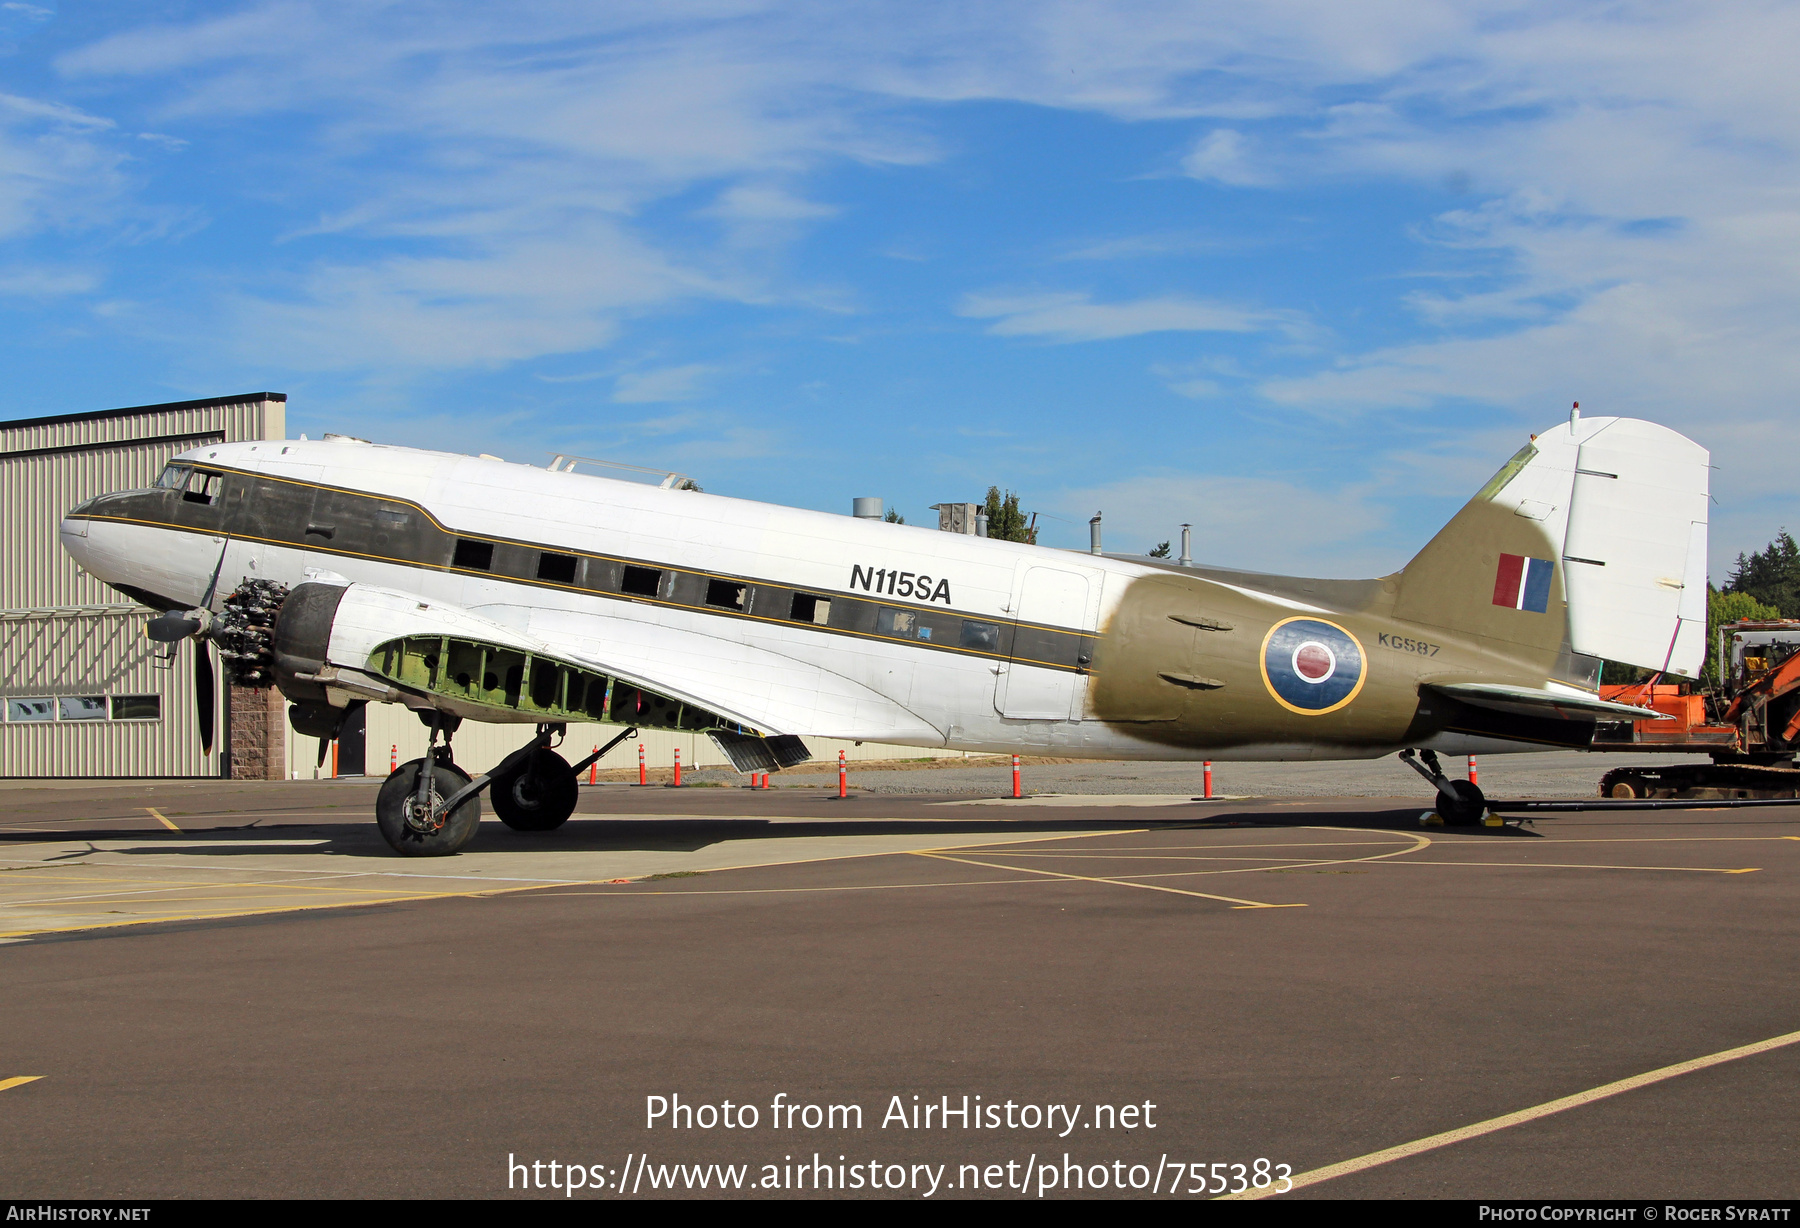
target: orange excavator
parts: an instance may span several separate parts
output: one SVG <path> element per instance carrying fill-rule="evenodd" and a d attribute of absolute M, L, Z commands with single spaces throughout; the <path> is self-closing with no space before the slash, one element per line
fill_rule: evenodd
<path fill-rule="evenodd" d="M 1591 749 L 1616 753 L 1637 750 L 1707 754 L 1712 762 L 1611 769 L 1600 780 L 1600 796 L 1615 799 L 1739 799 L 1800 797 L 1800 659 L 1800 620 L 1739 621 L 1719 626 L 1716 646 L 1720 680 L 1714 686 L 1635 684 L 1600 687 L 1601 698 L 1650 709 L 1660 716 L 1642 720 L 1598 723 Z"/>

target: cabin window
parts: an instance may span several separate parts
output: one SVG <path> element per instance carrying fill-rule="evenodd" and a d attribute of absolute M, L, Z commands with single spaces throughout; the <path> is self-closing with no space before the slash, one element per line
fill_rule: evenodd
<path fill-rule="evenodd" d="M 620 586 L 621 593 L 652 598 L 659 596 L 662 570 L 637 566 L 625 566 L 623 570 Z"/>
<path fill-rule="evenodd" d="M 879 611 L 877 622 L 877 628 L 880 633 L 904 638 L 913 638 L 922 630 L 926 633 L 918 638 L 929 638 L 929 629 L 919 627 L 918 615 L 915 611 L 890 609 L 885 608 Z"/>
<path fill-rule="evenodd" d="M 985 652 L 998 652 L 1000 636 L 999 625 L 971 620 L 963 620 L 961 628 L 960 647 Z"/>
<path fill-rule="evenodd" d="M 537 579 L 563 584 L 574 584 L 578 560 L 576 556 L 542 550 L 539 555 L 537 570 Z"/>
<path fill-rule="evenodd" d="M 110 701 L 111 707 L 111 716 L 113 720 L 161 720 L 161 696 L 156 694 L 149 695 L 127 695 L 113 696 Z"/>
<path fill-rule="evenodd" d="M 460 538 L 456 542 L 453 561 L 453 567 L 485 571 L 491 570 L 493 559 L 493 544 L 489 542 Z"/>
<path fill-rule="evenodd" d="M 830 598 L 798 592 L 793 595 L 790 618 L 794 621 L 828 626 L 831 606 Z"/>
<path fill-rule="evenodd" d="M 183 501 L 209 505 L 213 503 L 220 492 L 222 481 L 222 473 L 196 469 L 191 472 L 183 496 Z"/>
<path fill-rule="evenodd" d="M 707 605 L 724 609 L 739 611 L 744 610 L 747 587 L 735 581 L 714 579 L 708 582 L 705 600 Z"/>
<path fill-rule="evenodd" d="M 192 467 L 172 464 L 167 466 L 156 482 L 156 488 L 175 490 L 185 487 L 188 474 Z"/>

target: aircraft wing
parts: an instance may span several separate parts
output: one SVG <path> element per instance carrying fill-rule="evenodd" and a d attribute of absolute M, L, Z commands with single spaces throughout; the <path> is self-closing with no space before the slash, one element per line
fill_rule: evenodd
<path fill-rule="evenodd" d="M 1422 685 L 1463 703 L 1522 716 L 1571 720 L 1627 720 L 1672 719 L 1663 714 L 1650 709 L 1607 701 L 1575 689 L 1551 689 L 1499 684 L 1463 682 L 1431 682 Z"/>
<path fill-rule="evenodd" d="M 775 651 L 698 632 L 622 618 L 536 609 L 530 612 L 531 633 L 557 650 L 600 669 L 635 679 L 670 694 L 679 695 L 771 734 L 799 734 L 922 744 L 941 743 L 946 735 L 901 705 L 846 676 Z"/>
<path fill-rule="evenodd" d="M 943 741 L 945 735 L 899 704 L 851 678 L 780 652 L 724 637 L 617 617 L 514 605 L 465 608 L 374 585 L 317 583 L 298 587 L 283 610 L 282 635 L 290 642 L 276 644 L 276 663 L 297 678 L 381 699 L 389 686 L 432 697 L 432 705 L 480 720 L 512 722 L 596 719 L 566 689 L 603 675 L 771 736 L 805 735 L 926 744 Z M 533 680 L 504 681 L 507 663 L 519 668 L 528 654 L 576 671 L 565 687 L 553 671 L 543 676 L 551 690 L 540 695 Z M 373 690 L 342 673 L 377 680 Z"/>

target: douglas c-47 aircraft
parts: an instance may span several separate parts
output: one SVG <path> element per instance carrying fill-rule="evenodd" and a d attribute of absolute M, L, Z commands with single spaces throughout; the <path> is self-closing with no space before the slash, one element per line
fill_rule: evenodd
<path fill-rule="evenodd" d="M 280 687 L 299 733 L 332 739 L 352 705 L 383 701 L 412 707 L 432 729 L 431 750 L 392 773 L 376 802 L 381 834 L 402 855 L 451 855 L 476 834 L 483 787 L 505 823 L 528 831 L 557 828 L 575 809 L 577 770 L 552 748 L 571 720 L 707 732 L 740 771 L 780 770 L 808 759 L 805 736 L 1102 759 L 1285 760 L 1375 757 L 1396 752 L 1435 785 L 1446 822 L 1475 823 L 1486 809 L 1478 788 L 1443 775 L 1434 756 L 1588 746 L 1596 723 L 1654 715 L 1597 697 L 1601 657 L 1693 678 L 1704 660 L 1708 452 L 1677 433 L 1643 420 L 1574 416 L 1525 445 L 1401 572 L 1361 581 L 1292 578 L 1051 549 L 503 462 L 336 438 L 209 445 L 176 456 L 154 488 L 101 495 L 68 512 L 61 543 L 83 569 L 160 613 L 146 628 L 154 640 L 214 639 L 237 683 Z M 518 723 L 534 735 L 487 775 L 473 780 L 453 764 L 449 739 L 462 720 Z"/>

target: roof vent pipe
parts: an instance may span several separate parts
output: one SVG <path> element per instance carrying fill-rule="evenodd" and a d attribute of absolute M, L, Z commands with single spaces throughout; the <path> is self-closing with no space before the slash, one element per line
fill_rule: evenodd
<path fill-rule="evenodd" d="M 989 535 L 989 519 L 984 511 L 977 511 L 975 518 L 975 535 L 984 538 Z"/>
<path fill-rule="evenodd" d="M 853 517 L 858 518 L 881 520 L 884 514 L 883 499 L 876 497 L 858 497 L 853 499 Z"/>
<path fill-rule="evenodd" d="M 1181 526 L 1181 549 L 1178 564 L 1182 566 L 1191 566 L 1193 561 L 1191 554 L 1191 525 L 1184 522 Z"/>
<path fill-rule="evenodd" d="M 1097 556 L 1102 554 L 1102 513 L 1098 512 L 1090 521 L 1090 533 L 1091 539 L 1090 552 Z"/>

